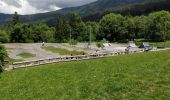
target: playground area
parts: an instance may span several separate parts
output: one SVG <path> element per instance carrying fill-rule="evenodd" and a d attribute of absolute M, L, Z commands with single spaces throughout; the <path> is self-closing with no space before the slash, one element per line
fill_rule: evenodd
<path fill-rule="evenodd" d="M 41 46 L 44 44 L 40 43 L 29 44 L 21 43 L 7 43 L 9 44 L 4 44 L 4 45 L 7 49 L 9 57 L 12 59 L 19 59 L 23 61 L 28 61 L 44 59 L 54 58 L 58 57 L 69 56 L 72 54 L 64 55 L 62 55 L 56 52 L 55 53 L 42 48 L 42 47 L 52 47 L 69 51 L 74 51 L 85 52 L 83 53 L 87 55 L 94 54 L 108 53 L 121 51 L 123 52 L 128 45 L 129 44 L 119 44 L 113 43 L 109 46 L 107 46 L 102 49 L 103 48 L 98 48 L 95 43 L 92 43 L 88 48 L 86 43 L 79 43 L 76 45 L 72 46 L 66 43 L 61 44 L 59 43 L 45 43 L 44 46 Z M 31 57 L 23 57 L 19 55 L 21 54 L 25 54 L 24 53 L 31 54 L 35 55 Z"/>

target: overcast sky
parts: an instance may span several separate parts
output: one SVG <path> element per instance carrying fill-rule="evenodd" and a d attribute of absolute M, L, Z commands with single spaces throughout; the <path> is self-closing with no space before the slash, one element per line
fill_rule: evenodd
<path fill-rule="evenodd" d="M 71 7 L 79 6 L 85 4 L 96 1 L 97 0 L 0 0 L 0 13 L 3 13 L 12 14 L 16 11 L 20 14 L 24 15 L 27 14 L 44 13 L 42 12 L 54 11 L 62 8 Z"/>

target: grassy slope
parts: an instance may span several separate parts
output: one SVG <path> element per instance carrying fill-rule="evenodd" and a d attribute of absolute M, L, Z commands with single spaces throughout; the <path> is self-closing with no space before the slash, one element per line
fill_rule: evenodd
<path fill-rule="evenodd" d="M 21 69 L 9 72 L 5 72 L 0 75 L 0 96 L 2 100 L 11 99 L 21 100 L 28 99 L 37 99 L 54 100 L 59 99 L 74 100 L 87 99 L 92 100 L 90 99 L 101 100 L 118 100 L 123 99 L 142 100 L 146 99 L 159 100 L 169 100 L 170 90 L 170 54 L 169 56 L 170 51 L 160 51 L 162 52 L 157 52 L 141 54 L 137 54 L 126 56 L 121 56 L 105 58 L 101 59 L 84 61 L 76 62 L 60 63 L 56 64 L 42 66 L 35 68 L 31 68 Z"/>
<path fill-rule="evenodd" d="M 81 55 L 86 54 L 84 52 L 76 51 L 69 51 L 65 49 L 58 48 L 51 46 L 45 46 L 41 48 L 47 50 L 45 51 L 50 51 L 54 53 L 57 53 L 61 55 L 72 55 L 70 54 L 75 55 Z"/>

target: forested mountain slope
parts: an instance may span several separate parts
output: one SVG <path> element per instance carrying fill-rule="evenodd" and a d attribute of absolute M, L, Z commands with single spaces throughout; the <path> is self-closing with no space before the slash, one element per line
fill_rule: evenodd
<path fill-rule="evenodd" d="M 133 14 L 136 12 L 140 14 L 142 14 L 146 11 L 150 12 L 155 10 L 155 6 L 148 6 L 148 3 L 152 5 L 157 5 L 158 9 L 160 6 L 168 9 L 170 8 L 169 3 L 165 3 L 168 2 L 170 1 L 168 0 L 165 2 L 165 0 L 98 0 L 98 1 L 85 5 L 77 7 L 66 8 L 56 11 L 45 13 L 39 14 L 27 15 L 21 16 L 22 23 L 23 22 L 29 23 L 40 22 L 44 22 L 51 26 L 53 26 L 55 23 L 54 19 L 55 20 L 59 17 L 66 15 L 69 17 L 70 13 L 71 13 L 74 11 L 78 13 L 81 16 L 87 20 L 94 20 L 99 18 L 97 17 L 101 17 L 104 14 L 109 11 L 119 12 L 125 14 Z M 4 14 L 0 14 L 0 25 L 7 23 L 10 21 L 11 21 L 11 15 Z M 149 11 L 147 10 L 150 9 Z M 157 3 L 158 2 L 160 3 Z M 96 16 L 97 15 L 99 16 Z"/>

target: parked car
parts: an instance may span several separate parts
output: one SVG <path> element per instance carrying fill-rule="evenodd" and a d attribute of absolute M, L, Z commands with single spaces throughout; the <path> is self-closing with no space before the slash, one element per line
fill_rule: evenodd
<path fill-rule="evenodd" d="M 107 47 L 111 46 L 111 43 L 103 43 L 104 48 L 105 47 Z"/>
<path fill-rule="evenodd" d="M 131 51 L 140 51 L 140 50 L 136 45 L 134 41 L 129 41 L 129 43 L 125 50 L 126 53 L 127 51 L 127 53 Z"/>
<path fill-rule="evenodd" d="M 146 51 L 149 51 L 153 49 L 153 47 L 149 45 L 149 42 L 143 42 L 141 46 L 139 47 L 142 48 Z"/>

